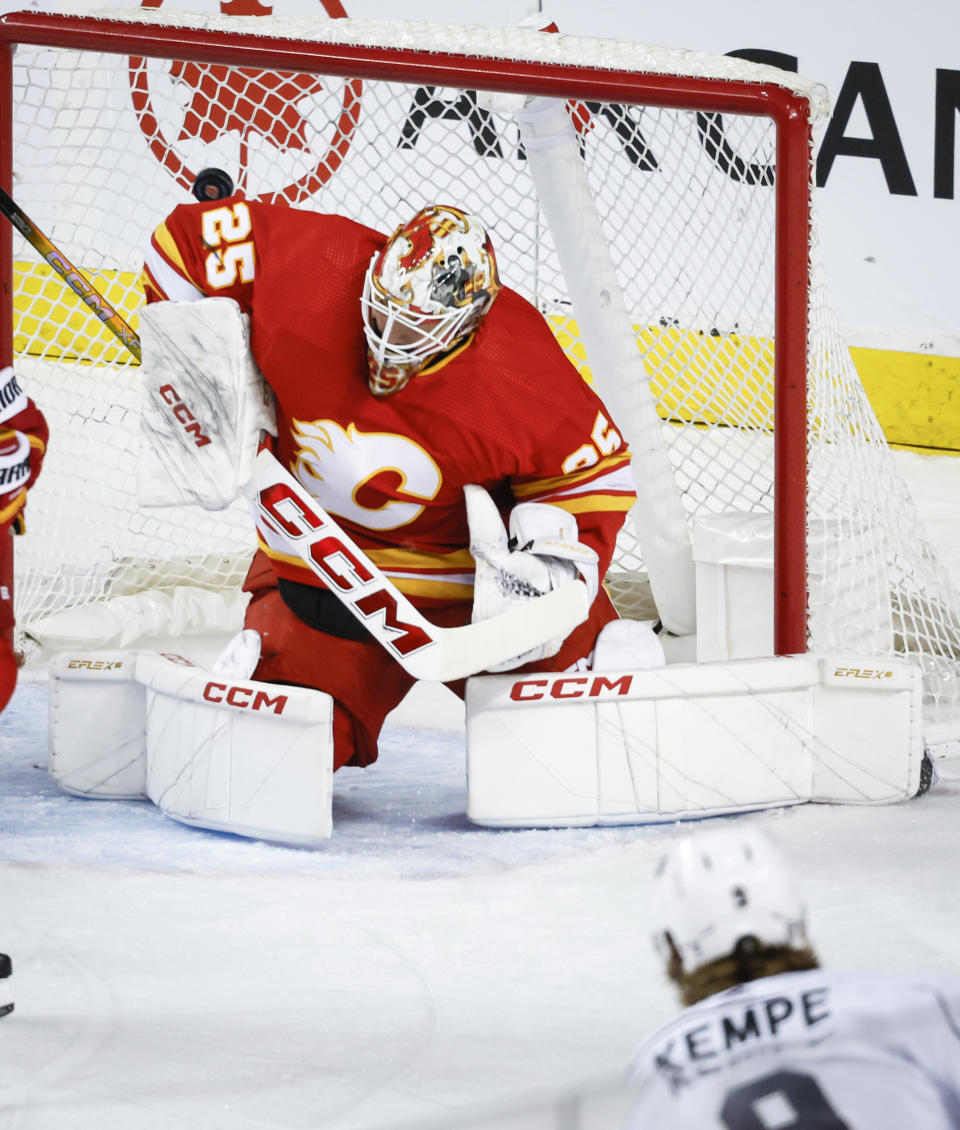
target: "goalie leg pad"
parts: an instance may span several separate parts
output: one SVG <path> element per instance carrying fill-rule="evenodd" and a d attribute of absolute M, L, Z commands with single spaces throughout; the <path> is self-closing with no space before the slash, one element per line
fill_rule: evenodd
<path fill-rule="evenodd" d="M 167 815 L 183 823 L 281 843 L 312 846 L 330 837 L 332 830 L 333 701 L 328 695 L 308 689 L 239 679 L 226 672 L 232 660 L 248 667 L 259 642 L 256 632 L 240 636 L 221 658 L 224 673 L 207 671 L 178 656 L 123 651 L 60 655 L 51 662 L 50 771 L 59 788 L 76 795 L 104 799 L 150 799 Z"/>
<path fill-rule="evenodd" d="M 923 753 L 921 727 L 922 691 L 920 669 L 907 661 L 835 659 L 800 656 L 604 673 L 597 671 L 474 677 L 466 685 L 468 817 L 478 825 L 532 827 L 661 822 L 816 801 L 830 803 L 887 803 L 914 796 L 919 788 Z"/>
<path fill-rule="evenodd" d="M 50 662 L 49 731 L 50 773 L 63 791 L 84 797 L 110 799 L 143 799 L 146 795 L 146 741 L 144 719 L 145 701 L 144 688 L 135 678 L 136 653 L 129 651 L 91 651 L 83 653 L 62 653 Z"/>
<path fill-rule="evenodd" d="M 304 688 L 223 677 L 163 655 L 141 654 L 137 662 L 137 678 L 146 687 L 147 795 L 167 816 L 190 825 L 280 843 L 307 846 L 319 844 L 332 834 L 333 702 L 328 694 Z"/>

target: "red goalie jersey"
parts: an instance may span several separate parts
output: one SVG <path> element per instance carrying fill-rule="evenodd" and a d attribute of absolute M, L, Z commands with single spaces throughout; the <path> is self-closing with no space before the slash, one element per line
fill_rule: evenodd
<path fill-rule="evenodd" d="M 155 232 L 145 266 L 147 299 L 189 300 L 205 296 L 229 296 L 252 316 L 252 351 L 278 402 L 278 456 L 403 592 L 426 610 L 472 600 L 473 572 L 463 493 L 463 484 L 478 483 L 492 492 L 504 516 L 519 501 L 548 502 L 575 515 L 581 539 L 599 553 L 601 578 L 610 562 L 616 535 L 634 498 L 627 449 L 602 403 L 567 360 L 540 313 L 517 293 L 504 288 L 472 339 L 420 372 L 397 394 L 379 400 L 371 394 L 359 298 L 369 260 L 386 244 L 386 236 L 345 218 L 233 199 L 178 207 Z M 260 529 L 261 544 L 279 576 L 308 585 L 320 584 L 313 573 L 273 544 L 269 530 Z"/>

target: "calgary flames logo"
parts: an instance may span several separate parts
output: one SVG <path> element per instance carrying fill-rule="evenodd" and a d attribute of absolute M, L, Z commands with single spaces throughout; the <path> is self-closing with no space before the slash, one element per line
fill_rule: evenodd
<path fill-rule="evenodd" d="M 395 529 L 414 521 L 422 512 L 426 503 L 437 495 L 442 483 L 441 473 L 432 457 L 414 440 L 399 434 L 361 431 L 351 424 L 345 429 L 331 420 L 304 421 L 294 419 L 291 432 L 297 445 L 292 468 L 303 486 L 330 512 L 370 529 L 382 531 Z"/>
<path fill-rule="evenodd" d="M 236 171 L 237 191 L 243 196 L 298 203 L 315 194 L 338 169 L 348 150 L 359 119 L 362 84 L 358 79 L 341 81 L 322 79 L 315 75 L 179 61 L 160 61 L 131 57 L 128 64 L 132 99 L 141 129 L 155 157 L 183 187 L 189 189 L 201 168 L 214 165 Z M 273 11 L 256 0 L 221 0 L 220 13 L 228 15 L 265 16 Z M 329 17 L 347 16 L 338 0 L 320 0 Z M 159 8 L 164 0 L 143 0 L 141 7 Z M 318 130 L 310 124 L 313 118 L 323 122 Z"/>

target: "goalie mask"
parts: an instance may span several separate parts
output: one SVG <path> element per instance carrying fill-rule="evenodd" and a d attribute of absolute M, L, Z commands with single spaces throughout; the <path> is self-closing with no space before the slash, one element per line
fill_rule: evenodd
<path fill-rule="evenodd" d="M 373 257 L 366 273 L 361 301 L 368 356 L 370 390 L 381 398 L 398 391 L 433 358 L 457 346 L 473 333 L 489 309 L 500 288 L 497 266 L 489 235 L 477 220 L 453 206 L 435 205 L 422 210 L 393 233 L 382 250 Z"/>
<path fill-rule="evenodd" d="M 735 825 L 698 833 L 678 841 L 659 864 L 656 874 L 657 905 L 655 946 L 668 965 L 672 947 L 680 957 L 685 973 L 731 954 L 741 938 L 752 937 L 765 946 L 807 947 L 804 907 L 791 876 L 776 847 L 756 828 Z"/>

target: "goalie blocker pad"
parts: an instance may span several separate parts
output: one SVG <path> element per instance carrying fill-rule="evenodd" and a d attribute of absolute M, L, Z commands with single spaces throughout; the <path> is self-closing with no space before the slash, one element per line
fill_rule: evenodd
<path fill-rule="evenodd" d="M 272 396 L 254 362 L 249 347 L 249 324 L 236 302 L 225 298 L 209 298 L 187 303 L 162 302 L 144 306 L 139 316 L 143 354 L 140 454 L 137 493 L 141 506 L 196 504 L 208 509 L 223 509 L 235 499 L 242 484 L 250 477 L 263 430 L 274 433 L 276 428 Z"/>
<path fill-rule="evenodd" d="M 51 663 L 50 770 L 59 788 L 76 795 L 99 798 L 151 799 L 167 816 L 186 824 L 285 844 L 316 845 L 332 833 L 332 698 L 309 689 L 225 677 L 208 671 L 179 656 L 118 651 L 58 655 Z"/>
<path fill-rule="evenodd" d="M 907 661 L 869 658 L 798 656 L 707 664 L 679 664 L 648 670 L 472 677 L 466 692 L 468 818 L 476 824 L 497 827 L 581 826 L 664 822 L 809 802 L 863 804 L 888 803 L 914 796 L 920 787 L 923 746 L 921 724 L 922 686 L 920 669 Z"/>

